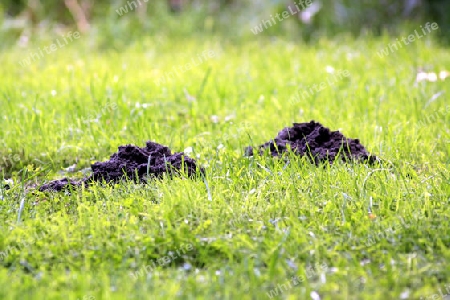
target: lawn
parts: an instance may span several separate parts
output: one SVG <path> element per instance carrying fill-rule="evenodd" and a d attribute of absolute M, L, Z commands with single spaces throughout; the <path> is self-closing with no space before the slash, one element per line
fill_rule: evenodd
<path fill-rule="evenodd" d="M 83 36 L 25 65 L 23 61 L 52 43 L 51 39 L 6 49 L 0 54 L 0 163 L 2 180 L 11 179 L 10 189 L 0 188 L 0 299 L 331 299 L 436 299 L 450 293 L 450 170 L 450 113 L 448 80 L 415 82 L 418 70 L 438 73 L 450 69 L 450 52 L 428 36 L 381 57 L 378 53 L 398 37 L 378 37 L 322 39 L 310 45 L 278 38 L 260 37 L 238 41 L 221 38 L 196 37 L 172 39 L 162 36 L 147 37 L 121 51 L 93 47 L 89 36 Z M 42 193 L 33 188 L 53 179 L 82 176 L 91 163 L 105 160 L 123 144 L 143 145 L 150 139 L 178 151 L 187 150 L 205 169 L 205 178 L 165 178 L 144 186 L 129 182 L 64 193 Z M 244 147 L 263 143 L 294 122 L 314 120 L 351 138 L 356 138 L 384 162 L 378 165 L 353 164 L 318 167 L 291 155 L 289 164 L 269 157 L 244 158 Z"/>

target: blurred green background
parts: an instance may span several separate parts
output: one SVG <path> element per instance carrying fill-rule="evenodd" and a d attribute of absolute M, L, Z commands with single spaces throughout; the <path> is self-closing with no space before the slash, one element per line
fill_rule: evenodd
<path fill-rule="evenodd" d="M 44 35 L 59 35 L 70 29 L 77 29 L 83 33 L 88 32 L 94 37 L 95 44 L 101 47 L 121 48 L 139 40 L 146 35 L 167 35 L 172 37 L 191 35 L 219 35 L 237 39 L 254 35 L 251 30 L 263 20 L 267 20 L 270 16 L 287 10 L 289 5 L 293 5 L 295 1 L 283 0 L 151 0 L 114 0 L 110 1 L 76 0 L 3 0 L 0 4 L 0 35 L 1 47 L 7 47 L 19 41 L 38 39 Z M 286 36 L 314 43 L 318 36 L 335 36 L 345 32 L 358 36 L 369 32 L 378 35 L 388 32 L 395 34 L 404 26 L 426 22 L 438 22 L 441 39 L 445 42 L 449 37 L 450 19 L 450 1 L 446 0 L 323 0 L 314 2 L 308 8 L 282 22 L 263 31 L 261 35 Z M 127 9 L 128 13 L 119 14 L 121 8 Z"/>

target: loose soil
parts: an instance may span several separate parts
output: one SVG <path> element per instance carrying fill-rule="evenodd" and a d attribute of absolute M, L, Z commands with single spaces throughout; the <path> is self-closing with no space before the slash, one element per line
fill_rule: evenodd
<path fill-rule="evenodd" d="M 181 152 L 172 154 L 168 147 L 149 141 L 148 140 L 145 147 L 141 148 L 133 145 L 120 146 L 117 152 L 111 155 L 109 161 L 94 163 L 91 167 L 93 174 L 87 178 L 77 181 L 66 178 L 50 182 L 40 187 L 39 191 L 62 191 L 71 185 L 75 187 L 80 186 L 84 183 L 87 185 L 96 182 L 103 182 L 112 183 L 130 179 L 135 182 L 146 183 L 151 178 L 161 178 L 164 173 L 173 174 L 181 172 L 184 165 L 184 171 L 190 178 L 199 172 L 205 172 L 202 168 L 198 167 L 195 160 L 186 156 Z"/>
<path fill-rule="evenodd" d="M 346 162 L 351 161 L 365 161 L 372 163 L 376 161 L 376 157 L 371 155 L 360 142 L 359 139 L 354 139 L 346 138 L 343 134 L 338 131 L 331 131 L 318 122 L 312 121 L 308 123 L 294 123 L 292 127 L 287 127 L 280 131 L 274 139 L 263 144 L 258 147 L 260 156 L 267 151 L 273 156 L 278 156 L 291 151 L 295 154 L 301 156 L 306 156 L 311 159 L 314 163 L 319 164 L 325 162 L 333 163 L 338 158 Z M 246 148 L 246 154 L 251 157 L 254 154 L 253 147 L 250 146 Z"/>
<path fill-rule="evenodd" d="M 133 145 L 120 146 L 117 153 L 112 154 L 108 161 L 95 163 L 91 166 L 93 174 L 87 178 L 77 181 L 66 178 L 50 182 L 40 187 L 39 191 L 61 191 L 70 186 L 79 186 L 84 183 L 88 185 L 94 182 L 118 182 L 126 179 L 130 179 L 136 182 L 146 183 L 151 178 L 161 178 L 164 173 L 172 174 L 181 172 L 184 164 L 184 172 L 190 177 L 204 172 L 203 168 L 198 167 L 195 160 L 186 156 L 181 152 L 172 154 L 168 147 L 149 141 L 145 147 L 141 148 Z M 347 138 L 338 131 L 331 131 L 318 122 L 312 121 L 308 123 L 294 123 L 292 127 L 287 127 L 278 133 L 277 137 L 257 147 L 260 155 L 268 152 L 273 156 L 280 156 L 285 153 L 292 152 L 297 155 L 308 157 L 313 162 L 317 164 L 327 162 L 331 164 L 337 159 L 347 162 L 352 161 L 363 161 L 373 163 L 378 159 L 368 152 L 358 139 Z M 248 146 L 245 153 L 251 157 L 254 153 L 253 147 Z"/>

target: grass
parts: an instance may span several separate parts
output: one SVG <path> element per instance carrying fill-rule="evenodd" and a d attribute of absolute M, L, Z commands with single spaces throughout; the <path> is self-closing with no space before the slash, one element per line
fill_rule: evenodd
<path fill-rule="evenodd" d="M 449 51 L 441 48 L 428 37 L 381 58 L 375 53 L 394 41 L 394 37 L 324 40 L 309 46 L 281 39 L 262 38 L 237 42 L 214 38 L 169 39 L 163 36 L 145 38 L 121 52 L 90 49 L 88 35 L 24 67 L 18 65 L 29 53 L 52 42 L 44 40 L 24 50 L 14 46 L 1 54 L 0 96 L 1 118 L 0 154 L 3 177 L 14 179 L 10 190 L 1 189 L 0 214 L 0 299 L 33 299 L 38 295 L 50 299 L 212 299 L 311 299 L 394 299 L 429 299 L 450 284 L 449 156 L 450 113 L 447 99 L 450 89 L 446 81 L 414 83 L 419 67 L 436 73 L 450 69 Z M 92 162 L 105 160 L 121 145 L 130 143 L 142 146 L 146 140 L 153 140 L 177 151 L 192 147 L 192 155 L 205 167 L 210 196 L 202 179 L 166 178 L 146 186 L 129 183 L 58 194 L 36 192 L 29 186 L 65 176 L 78 177 Z M 348 137 L 357 138 L 372 152 L 388 163 L 378 166 L 340 164 L 318 168 L 299 158 L 291 157 L 288 165 L 268 157 L 244 158 L 244 146 L 264 143 L 293 122 L 305 122 L 313 119 L 334 130 L 339 129 Z M 216 56 L 160 85 L 158 81 L 175 67 L 184 65 L 206 50 L 215 52 Z M 326 87 L 296 102 L 289 101 L 297 91 L 325 82 Z M 329 84 L 340 69 L 350 74 Z M 69 174 L 65 169 L 74 164 L 77 172 Z M 336 73 L 327 73 L 327 66 L 333 67 Z"/>

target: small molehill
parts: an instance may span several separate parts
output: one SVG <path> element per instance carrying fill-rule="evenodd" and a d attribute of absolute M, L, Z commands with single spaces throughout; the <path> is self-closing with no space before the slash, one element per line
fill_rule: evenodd
<path fill-rule="evenodd" d="M 258 147 L 259 153 L 262 154 L 267 151 L 273 156 L 278 156 L 290 151 L 300 156 L 306 156 L 311 159 L 314 163 L 319 164 L 325 162 L 333 163 L 338 157 L 345 162 L 352 161 L 365 161 L 372 163 L 376 161 L 376 157 L 371 155 L 360 142 L 359 139 L 346 138 L 340 131 L 331 131 L 318 122 L 312 121 L 308 123 L 294 123 L 292 127 L 287 127 L 278 133 L 277 137 L 270 141 L 263 144 Z M 246 155 L 253 156 L 253 147 L 250 146 L 246 148 Z"/>
<path fill-rule="evenodd" d="M 94 163 L 91 167 L 93 174 L 87 178 L 77 181 L 66 178 L 50 182 L 40 187 L 39 191 L 62 191 L 70 185 L 76 187 L 84 183 L 87 185 L 94 182 L 100 182 L 115 183 L 126 179 L 130 179 L 136 182 L 147 183 L 149 178 L 161 178 L 164 173 L 172 174 L 181 172 L 183 167 L 186 174 L 190 177 L 194 176 L 198 172 L 205 172 L 202 168 L 198 167 L 195 160 L 186 156 L 181 152 L 172 154 L 168 147 L 149 141 L 142 148 L 132 145 L 120 146 L 117 152 L 111 155 L 109 161 Z"/>

